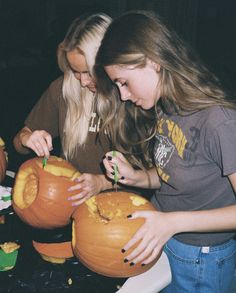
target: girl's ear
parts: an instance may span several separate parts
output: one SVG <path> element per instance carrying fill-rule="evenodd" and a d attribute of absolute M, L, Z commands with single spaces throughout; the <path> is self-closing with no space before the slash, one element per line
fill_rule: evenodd
<path fill-rule="evenodd" d="M 149 59 L 147 59 L 147 64 L 149 64 L 157 71 L 155 72 L 160 72 L 161 66 L 157 63 Z"/>

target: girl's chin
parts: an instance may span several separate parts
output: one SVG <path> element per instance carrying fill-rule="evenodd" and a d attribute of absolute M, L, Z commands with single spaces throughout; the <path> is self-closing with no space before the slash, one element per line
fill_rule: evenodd
<path fill-rule="evenodd" d="M 145 110 L 149 110 L 155 106 L 153 104 L 149 104 L 141 103 L 139 104 L 135 104 Z"/>
<path fill-rule="evenodd" d="M 93 93 L 97 92 L 96 91 L 96 88 L 92 87 L 94 88 L 87 88 Z"/>

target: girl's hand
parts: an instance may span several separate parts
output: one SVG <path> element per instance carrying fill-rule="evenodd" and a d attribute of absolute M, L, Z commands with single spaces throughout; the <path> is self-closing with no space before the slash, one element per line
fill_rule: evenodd
<path fill-rule="evenodd" d="M 114 179 L 114 172 L 115 166 L 117 166 L 118 172 L 118 182 L 119 182 L 126 185 L 135 186 L 136 184 L 136 172 L 130 164 L 126 159 L 122 153 L 118 152 L 117 151 L 115 156 L 113 156 L 113 151 L 106 153 L 103 163 L 105 167 L 107 172 L 106 171 L 107 176 L 111 179 Z"/>
<path fill-rule="evenodd" d="M 103 187 L 104 179 L 104 175 L 97 175 L 85 173 L 75 179 L 76 184 L 68 189 L 68 191 L 71 191 L 78 190 L 78 194 L 72 196 L 67 199 L 73 201 L 71 206 L 76 206 L 81 204 L 92 196 L 97 194 L 101 192 L 104 188 Z"/>
<path fill-rule="evenodd" d="M 160 180 L 155 167 L 153 167 L 148 170 L 141 169 L 136 171 L 120 152 L 116 152 L 114 157 L 113 154 L 115 153 L 112 151 L 107 153 L 106 154 L 103 163 L 106 169 L 106 174 L 110 179 L 114 180 L 115 170 L 115 165 L 118 172 L 118 182 L 122 184 L 142 188 L 154 188 L 152 189 L 160 188 Z"/>
<path fill-rule="evenodd" d="M 44 130 L 36 130 L 32 132 L 26 131 L 22 132 L 21 137 L 20 136 L 22 145 L 31 149 L 37 154 L 37 156 L 47 157 L 47 159 L 50 155 L 50 151 L 53 149 L 52 144 L 52 138 L 50 134 Z"/>
<path fill-rule="evenodd" d="M 125 262 L 133 263 L 131 264 L 134 265 L 139 262 L 145 265 L 153 261 L 161 252 L 163 247 L 168 240 L 176 233 L 175 230 L 173 221 L 171 221 L 171 213 L 165 213 L 157 211 L 137 211 L 132 214 L 130 218 L 131 221 L 137 218 L 144 218 L 145 222 L 132 238 L 123 248 L 122 252 L 124 252 L 131 248 L 133 245 L 140 241 L 139 245 L 126 257 Z"/>

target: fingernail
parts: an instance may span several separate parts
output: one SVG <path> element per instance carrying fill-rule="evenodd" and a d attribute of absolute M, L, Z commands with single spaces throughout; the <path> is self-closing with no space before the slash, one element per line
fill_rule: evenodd
<path fill-rule="evenodd" d="M 107 156 L 107 158 L 110 162 L 112 159 L 112 157 L 111 156 Z"/>
<path fill-rule="evenodd" d="M 122 248 L 121 251 L 123 253 L 125 253 L 126 250 Z"/>
<path fill-rule="evenodd" d="M 133 266 L 136 264 L 132 262 L 128 265 Z"/>
<path fill-rule="evenodd" d="M 128 261 L 128 259 L 124 259 L 124 263 L 127 263 Z"/>
<path fill-rule="evenodd" d="M 141 266 L 145 266 L 147 264 L 142 263 Z"/>
<path fill-rule="evenodd" d="M 120 179 L 123 180 L 126 178 L 123 176 L 122 175 Z"/>
<path fill-rule="evenodd" d="M 133 216 L 131 214 L 127 216 L 127 218 L 131 218 Z"/>

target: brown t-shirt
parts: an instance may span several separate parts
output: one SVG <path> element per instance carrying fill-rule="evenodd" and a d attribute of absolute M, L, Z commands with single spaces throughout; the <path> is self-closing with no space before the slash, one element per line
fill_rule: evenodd
<path fill-rule="evenodd" d="M 48 89 L 43 94 L 31 111 L 25 121 L 25 125 L 33 131 L 36 130 L 44 130 L 51 134 L 54 139 L 59 136 L 62 140 L 65 120 L 67 110 L 67 106 L 62 96 L 62 86 L 63 78 L 61 77 L 51 83 Z M 82 173 L 102 174 L 102 158 L 106 152 L 110 150 L 108 136 L 100 132 L 98 140 L 98 132 L 101 126 L 101 121 L 97 114 L 93 112 L 91 115 L 88 136 L 84 146 L 78 146 L 74 155 L 70 162 Z M 60 156 L 64 158 L 63 149 Z"/>

